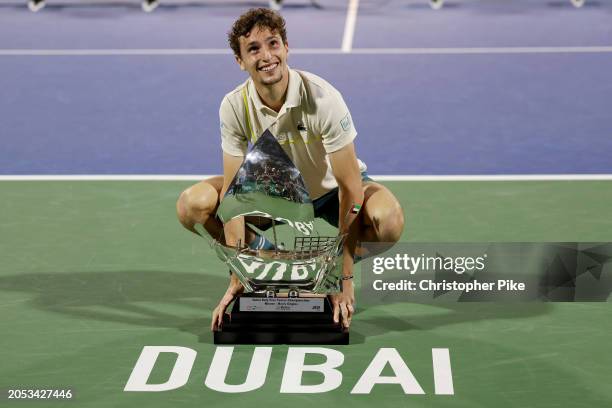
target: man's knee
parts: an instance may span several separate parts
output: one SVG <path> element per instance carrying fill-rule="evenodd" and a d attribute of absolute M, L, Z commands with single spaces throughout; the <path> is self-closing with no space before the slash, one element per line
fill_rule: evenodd
<path fill-rule="evenodd" d="M 379 242 L 396 242 L 400 240 L 404 227 L 404 216 L 403 211 L 399 203 L 395 202 L 391 205 L 379 206 L 369 209 L 369 214 L 374 231 Z"/>
<path fill-rule="evenodd" d="M 404 228 L 404 217 L 402 209 L 399 204 L 389 208 L 384 208 L 379 210 L 375 216 L 380 236 L 381 241 L 386 242 L 398 242 L 401 236 Z"/>
<path fill-rule="evenodd" d="M 180 222 L 189 229 L 196 223 L 205 223 L 209 216 L 214 213 L 218 205 L 219 197 L 219 192 L 214 184 L 209 183 L 205 181 L 192 186 L 183 191 L 180 195 L 176 203 L 177 215 Z"/>
<path fill-rule="evenodd" d="M 374 241 L 394 243 L 400 240 L 404 227 L 404 215 L 403 210 L 397 199 L 389 189 L 377 183 L 366 183 L 364 191 L 364 221 L 366 229 L 364 238 Z"/>
<path fill-rule="evenodd" d="M 189 188 L 181 192 L 176 203 L 177 216 L 180 222 L 184 225 L 188 224 L 189 217 L 190 213 L 190 195 Z"/>

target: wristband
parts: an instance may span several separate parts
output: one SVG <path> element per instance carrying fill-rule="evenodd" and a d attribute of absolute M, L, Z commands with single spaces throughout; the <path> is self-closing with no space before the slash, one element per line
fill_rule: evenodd
<path fill-rule="evenodd" d="M 341 279 L 344 281 L 348 280 L 352 280 L 354 277 L 354 276 L 352 273 L 351 275 L 345 276 L 344 275 Z"/>

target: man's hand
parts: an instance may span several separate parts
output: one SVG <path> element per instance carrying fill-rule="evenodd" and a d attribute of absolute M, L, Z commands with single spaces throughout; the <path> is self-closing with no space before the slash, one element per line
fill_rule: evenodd
<path fill-rule="evenodd" d="M 237 295 L 242 293 L 244 290 L 244 288 L 240 281 L 232 274 L 228 288 L 217 306 L 212 313 L 211 327 L 211 331 L 216 331 L 220 330 L 223 322 L 223 318 L 226 309 L 231 302 L 235 299 Z"/>
<path fill-rule="evenodd" d="M 331 299 L 333 308 L 333 318 L 335 323 L 339 322 L 341 316 L 341 323 L 344 328 L 348 328 L 350 325 L 352 317 L 355 311 L 355 300 L 353 282 L 352 280 L 342 280 L 342 292 L 331 295 Z"/>

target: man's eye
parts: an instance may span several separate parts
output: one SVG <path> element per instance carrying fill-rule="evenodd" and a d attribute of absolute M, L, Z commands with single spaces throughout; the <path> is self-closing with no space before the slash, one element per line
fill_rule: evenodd
<path fill-rule="evenodd" d="M 274 46 L 278 45 L 278 41 L 274 40 L 269 43 L 273 46 Z"/>
<path fill-rule="evenodd" d="M 257 47 L 252 47 L 247 50 L 249 51 L 247 52 L 252 53 L 257 51 Z"/>

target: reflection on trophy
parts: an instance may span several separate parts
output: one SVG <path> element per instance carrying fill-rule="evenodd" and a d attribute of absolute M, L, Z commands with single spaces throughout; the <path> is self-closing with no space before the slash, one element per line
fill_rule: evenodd
<path fill-rule="evenodd" d="M 248 153 L 219 206 L 217 215 L 224 224 L 236 217 L 245 217 L 245 224 L 254 230 L 266 231 L 273 242 L 273 249 L 253 249 L 241 243 L 235 246 L 227 246 L 221 237 L 213 237 L 213 245 L 219 258 L 226 263 L 245 288 L 245 293 L 235 300 L 229 315 L 225 314 L 222 329 L 214 333 L 214 344 L 348 344 L 348 331 L 333 321 L 331 303 L 328 294 L 340 291 L 342 258 L 341 253 L 345 235 L 321 236 L 315 233 L 313 204 L 301 174 L 270 132 L 266 131 L 257 141 Z"/>

